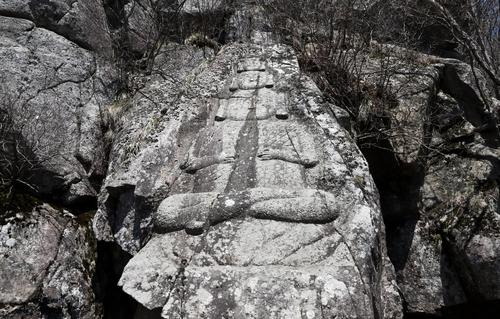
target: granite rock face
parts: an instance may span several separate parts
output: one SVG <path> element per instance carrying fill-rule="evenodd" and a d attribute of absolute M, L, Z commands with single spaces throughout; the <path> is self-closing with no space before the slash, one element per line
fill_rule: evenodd
<path fill-rule="evenodd" d="M 109 57 L 113 55 L 109 30 L 102 1 L 86 0 L 0 0 L 0 15 L 26 19 L 34 22 L 37 27 L 42 27 L 57 33 L 62 36 L 84 48 L 98 52 L 103 55 Z"/>
<path fill-rule="evenodd" d="M 224 86 L 211 92 L 190 91 L 191 99 L 179 106 L 179 124 L 174 130 L 170 124 L 158 139 L 167 141 L 163 181 L 167 187 L 166 196 L 152 217 L 153 236 L 127 265 L 120 281 L 124 290 L 149 309 L 162 308 L 162 316 L 166 318 L 218 318 L 222 317 L 275 318 L 321 318 L 327 316 L 350 318 L 369 317 L 399 317 L 397 294 L 391 287 L 391 267 L 386 264 L 383 228 L 375 190 L 365 162 L 345 131 L 331 114 L 323 111 L 321 95 L 312 82 L 300 74 L 296 57 L 289 48 L 271 43 L 265 35 L 236 54 L 229 54 L 238 48 L 229 46 L 217 57 L 232 67 L 224 72 L 223 80 Z M 202 72 L 194 82 L 207 80 Z"/>
<path fill-rule="evenodd" d="M 413 63 L 403 62 L 409 51 L 387 45 L 382 51 L 388 58 L 393 73 L 389 78 L 388 90 L 393 99 L 392 104 L 385 107 L 390 124 L 379 129 L 388 129 L 389 133 L 378 141 L 378 146 L 390 151 L 361 146 L 371 165 L 371 169 L 381 195 L 381 200 L 387 232 L 389 254 L 396 270 L 398 284 L 408 313 L 459 316 L 452 308 L 468 304 L 479 308 L 497 301 L 500 288 L 498 281 L 498 234 L 500 229 L 498 208 L 498 149 L 499 137 L 495 114 L 498 103 L 488 92 L 487 82 L 479 71 L 460 61 L 414 53 Z M 375 84 L 377 62 L 366 56 L 365 82 Z M 362 106 L 369 111 L 377 101 L 372 97 Z"/>
<path fill-rule="evenodd" d="M 498 177 L 498 150 L 487 146 L 478 134 L 476 140 L 466 144 L 449 142 L 448 147 L 444 154 L 436 157 L 429 167 L 420 189 L 421 199 L 421 216 L 416 225 L 413 239 L 406 263 L 398 273 L 399 285 L 408 304 L 409 311 L 436 314 L 443 314 L 447 307 L 470 303 L 479 305 L 498 300 L 500 285 L 498 280 L 500 217 L 497 210 L 499 189 L 496 181 Z M 449 141 L 467 132 L 462 130 L 467 124 L 457 122 L 444 136 L 436 134 L 432 144 L 435 148 L 444 139 Z M 440 95 L 448 102 L 453 100 L 448 96 Z"/>
<path fill-rule="evenodd" d="M 224 83 L 218 80 L 227 68 L 223 59 L 214 61 L 209 69 L 201 50 L 195 50 L 191 47 L 176 45 L 169 45 L 157 56 L 150 76 L 138 77 L 139 89 L 134 95 L 117 100 L 110 108 L 110 112 L 115 119 L 113 144 L 110 152 L 108 172 L 99 196 L 99 208 L 93 225 L 99 240 L 114 241 L 129 253 L 136 253 L 148 238 L 151 228 L 151 214 L 168 193 L 167 162 L 171 151 L 172 139 L 168 132 L 178 130 L 182 117 L 179 106 L 187 104 L 194 91 L 201 91 L 208 95 Z M 202 72 L 209 74 L 200 81 L 192 81 Z M 193 109 L 198 105 L 192 105 Z"/>
<path fill-rule="evenodd" d="M 152 2 L 148 0 L 134 0 L 126 4 L 123 10 L 125 10 L 125 14 L 128 18 L 126 22 L 126 28 L 127 40 L 130 50 L 137 55 L 142 55 L 155 44 L 158 39 L 159 31 L 155 22 L 159 19 L 158 12 L 156 12 Z"/>
<path fill-rule="evenodd" d="M 34 208 L 32 212 L 19 213 L 15 216 L 2 221 L 0 231 L 0 267 L 2 275 L 0 277 L 0 318 L 99 318 L 100 309 L 96 302 L 92 285 L 92 279 L 95 269 L 96 249 L 89 221 L 78 221 L 73 217 L 64 214 L 48 205 L 44 205 Z"/>
<path fill-rule="evenodd" d="M 104 177 L 106 170 L 106 150 L 104 106 L 114 93 L 113 85 L 113 68 L 105 65 L 90 52 L 78 46 L 64 38 L 44 28 L 37 28 L 33 22 L 27 20 L 0 16 L 0 93 L 2 97 L 1 109 L 13 123 L 13 128 L 20 135 L 18 143 L 25 145 L 29 150 L 30 162 L 38 163 L 38 173 L 25 178 L 39 194 L 70 205 L 97 196 L 96 183 Z"/>

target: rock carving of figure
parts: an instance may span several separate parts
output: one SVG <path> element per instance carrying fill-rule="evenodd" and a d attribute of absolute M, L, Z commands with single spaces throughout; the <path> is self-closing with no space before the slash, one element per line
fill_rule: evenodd
<path fill-rule="evenodd" d="M 340 209 L 333 194 L 316 188 L 306 182 L 307 171 L 315 168 L 320 162 L 316 153 L 314 139 L 305 126 L 290 116 L 284 94 L 273 89 L 273 75 L 267 71 L 264 63 L 256 58 L 246 60 L 239 64 L 230 88 L 232 95 L 228 98 L 219 100 L 219 107 L 214 116 L 213 126 L 207 127 L 199 132 L 180 167 L 186 175 L 198 180 L 198 187 L 189 192 L 174 193 L 164 200 L 159 207 L 155 219 L 155 228 L 161 232 L 185 229 L 189 232 L 199 233 L 208 227 L 226 220 L 243 216 L 292 222 L 313 223 L 321 223 L 333 221 L 338 215 Z"/>

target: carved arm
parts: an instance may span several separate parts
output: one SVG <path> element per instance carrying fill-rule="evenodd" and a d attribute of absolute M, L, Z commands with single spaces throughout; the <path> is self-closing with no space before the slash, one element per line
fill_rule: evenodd
<path fill-rule="evenodd" d="M 188 173 L 194 173 L 198 170 L 212 165 L 226 163 L 231 163 L 235 161 L 235 156 L 232 156 L 221 153 L 220 155 L 212 156 L 196 157 L 188 158 L 185 162 L 180 165 L 180 168 Z"/>
<path fill-rule="evenodd" d="M 297 153 L 292 151 L 288 151 L 276 149 L 265 149 L 256 156 L 262 160 L 281 160 L 293 163 L 302 165 L 307 168 L 315 167 L 320 161 L 314 156 L 309 156 L 299 157 Z"/>

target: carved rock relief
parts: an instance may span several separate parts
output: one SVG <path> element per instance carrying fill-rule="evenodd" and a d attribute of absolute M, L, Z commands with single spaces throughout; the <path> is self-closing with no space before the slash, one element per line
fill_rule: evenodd
<path fill-rule="evenodd" d="M 125 268 L 120 283 L 124 290 L 149 309 L 162 308 L 163 318 L 305 318 L 373 318 L 381 315 L 381 272 L 383 252 L 379 246 L 380 223 L 378 207 L 367 194 L 375 193 L 370 180 L 366 180 L 366 192 L 359 184 L 355 174 L 367 174 L 368 167 L 333 117 L 329 133 L 304 107 L 305 102 L 299 96 L 314 97 L 319 95 L 303 78 L 299 84 L 292 82 L 297 73 L 296 58 L 286 51 L 277 53 L 273 46 L 268 54 L 244 56 L 234 68 L 224 91 L 204 105 L 202 99 L 195 101 L 198 113 L 190 115 L 177 137 L 177 154 L 164 171 L 169 173 L 169 196 L 162 201 L 154 216 L 154 235 Z"/>
<path fill-rule="evenodd" d="M 286 94 L 275 89 L 273 75 L 263 60 L 253 57 L 241 60 L 238 64 L 229 88 L 229 96 L 217 100 L 217 109 L 208 121 L 208 125 L 199 132 L 180 167 L 184 172 L 172 189 L 172 195 L 162 202 L 158 210 L 155 221 L 156 230 L 163 232 L 184 229 L 193 232 L 200 232 L 205 228 L 228 219 L 244 216 L 293 222 L 322 223 L 334 220 L 338 213 L 334 195 L 318 188 L 306 178 L 320 163 L 313 136 L 307 126 L 291 115 L 288 108 Z M 192 186 L 186 189 L 186 183 Z"/>

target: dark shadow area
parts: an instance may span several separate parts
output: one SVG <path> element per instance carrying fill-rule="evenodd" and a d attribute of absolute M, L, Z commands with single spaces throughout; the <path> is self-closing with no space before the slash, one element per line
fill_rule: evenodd
<path fill-rule="evenodd" d="M 136 185 L 127 184 L 114 187 L 109 186 L 105 188 L 108 192 L 108 196 L 105 202 L 106 211 L 111 213 L 108 214 L 109 222 L 112 228 L 112 232 L 116 233 L 123 227 L 130 227 L 123 224 L 131 221 L 126 220 L 127 217 L 133 216 L 134 225 L 132 229 L 134 238 L 139 238 L 142 245 L 145 244 L 149 237 L 152 226 L 146 228 L 142 223 L 149 218 L 152 212 L 156 211 L 157 205 L 158 203 L 152 203 L 146 198 L 136 194 Z M 149 194 L 154 198 L 154 194 Z"/>
<path fill-rule="evenodd" d="M 144 307 L 126 293 L 117 285 L 125 266 L 132 256 L 123 250 L 116 243 L 102 242 L 98 242 L 97 249 L 96 276 L 93 279 L 94 290 L 96 295 L 96 301 L 103 305 L 103 319 L 161 319 L 161 309 L 150 310 Z"/>
<path fill-rule="evenodd" d="M 405 313 L 403 317 L 403 319 L 442 319 L 442 317 L 441 316 L 433 315 L 422 313 Z"/>
<path fill-rule="evenodd" d="M 380 196 L 381 208 L 386 229 L 387 245 L 389 258 L 395 267 L 396 271 L 404 268 L 412 242 L 415 226 L 419 218 L 418 205 L 420 198 L 419 190 L 423 183 L 424 175 L 423 169 L 418 165 L 405 165 L 399 162 L 396 157 L 388 140 L 381 140 L 368 144 L 373 146 L 365 147 L 361 146 L 361 150 L 369 164 L 370 172 L 378 189 Z"/>
<path fill-rule="evenodd" d="M 404 315 L 403 319 L 493 319 L 497 318 L 500 313 L 500 301 L 487 301 L 475 303 L 469 303 L 441 309 L 442 316 L 420 313 L 408 313 Z"/>
<path fill-rule="evenodd" d="M 94 280 L 94 288 L 96 296 L 96 300 L 103 305 L 103 318 L 114 318 L 133 319 L 135 311 L 137 307 L 137 302 L 131 297 L 123 292 L 118 283 L 120 277 L 126 264 L 132 256 L 125 252 L 115 243 L 102 242 L 98 242 L 97 251 L 96 274 Z"/>
<path fill-rule="evenodd" d="M 135 313 L 134 319 L 162 319 L 161 314 L 161 308 L 150 310 L 146 308 L 139 304 Z"/>
<path fill-rule="evenodd" d="M 121 28 L 125 21 L 125 12 L 124 8 L 127 2 L 126 0 L 104 0 L 103 2 L 107 21 L 108 25 L 111 30 L 115 30 Z"/>
<path fill-rule="evenodd" d="M 443 92 L 451 96 L 455 99 L 462 110 L 467 121 L 471 123 L 475 127 L 477 131 L 485 141 L 487 146 L 494 148 L 498 148 L 500 145 L 500 134 L 494 117 L 483 102 L 482 98 L 476 94 L 475 90 L 467 83 L 464 82 L 460 77 L 456 66 L 452 65 L 446 65 L 443 71 L 442 82 L 442 86 Z"/>
<path fill-rule="evenodd" d="M 489 319 L 498 318 L 500 313 L 500 300 L 496 300 L 494 301 L 487 301 L 471 303 L 449 307 L 442 309 L 443 317 L 447 319 Z"/>

